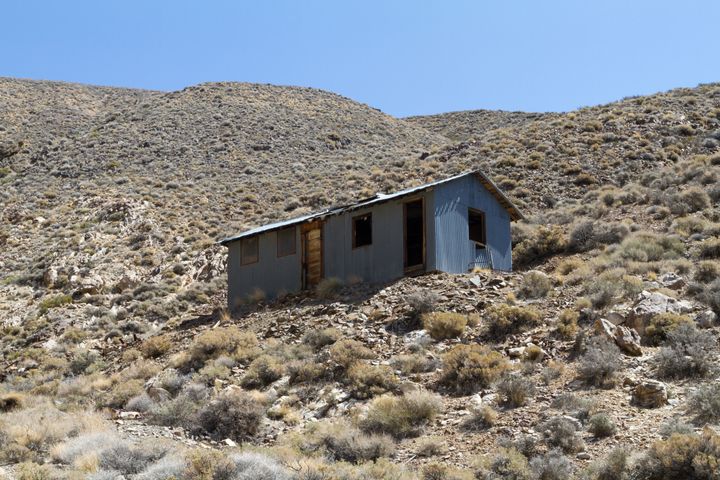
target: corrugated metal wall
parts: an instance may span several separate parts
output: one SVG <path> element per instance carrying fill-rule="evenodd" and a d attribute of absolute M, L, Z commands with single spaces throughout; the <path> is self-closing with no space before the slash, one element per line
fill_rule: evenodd
<path fill-rule="evenodd" d="M 277 257 L 277 232 L 271 232 L 259 235 L 259 262 L 245 266 L 240 264 L 240 246 L 242 242 L 238 241 L 228 244 L 228 305 L 231 310 L 244 300 L 257 288 L 261 289 L 269 299 L 275 297 L 282 292 L 295 292 L 301 290 L 301 263 L 300 230 L 296 225 L 296 236 L 295 240 L 296 246 L 295 254 Z"/>
<path fill-rule="evenodd" d="M 468 208 L 473 208 L 485 212 L 488 247 L 492 256 L 493 268 L 500 270 L 512 270 L 511 249 L 510 220 L 507 212 L 492 195 L 480 183 L 474 176 L 470 175 L 435 187 L 434 204 L 436 237 L 436 269 L 453 273 L 460 273 L 468 271 L 468 267 L 476 258 L 475 243 L 469 240 L 468 219 Z"/>
<path fill-rule="evenodd" d="M 342 280 L 359 279 L 370 282 L 380 282 L 404 276 L 403 227 L 403 203 L 423 197 L 425 201 L 426 235 L 426 263 L 434 268 L 434 237 L 432 199 L 432 191 L 427 191 L 421 194 L 361 209 L 341 215 L 327 218 L 324 227 L 325 278 L 336 277 Z M 372 244 L 354 249 L 352 247 L 352 218 L 372 211 Z"/>

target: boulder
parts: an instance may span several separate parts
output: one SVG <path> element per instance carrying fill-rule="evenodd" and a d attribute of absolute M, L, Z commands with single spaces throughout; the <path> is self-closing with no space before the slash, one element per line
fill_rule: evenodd
<path fill-rule="evenodd" d="M 85 276 L 74 275 L 70 278 L 70 282 L 75 288 L 73 294 L 75 296 L 86 294 L 94 295 L 101 293 L 104 288 L 105 282 L 101 276 L 94 274 L 90 274 Z"/>
<path fill-rule="evenodd" d="M 658 278 L 659 283 L 664 287 L 669 289 L 676 290 L 680 290 L 685 286 L 685 282 L 683 278 L 673 272 L 669 272 L 662 275 Z"/>
<path fill-rule="evenodd" d="M 645 328 L 651 319 L 655 316 L 662 313 L 670 313 L 683 314 L 692 311 L 692 305 L 686 301 L 681 301 L 658 292 L 652 292 L 644 291 L 639 294 L 638 299 L 626 315 L 626 326 L 635 329 L 639 334 L 644 334 Z"/>
<path fill-rule="evenodd" d="M 43 275 L 43 285 L 47 288 L 52 288 L 56 285 L 58 278 L 58 269 L 54 266 L 49 266 Z"/>
<path fill-rule="evenodd" d="M 695 321 L 698 327 L 703 328 L 709 328 L 713 327 L 717 320 L 717 315 L 712 310 L 708 309 L 699 313 L 695 316 Z"/>
<path fill-rule="evenodd" d="M 633 403 L 638 406 L 644 408 L 655 408 L 663 406 L 668 403 L 668 399 L 667 388 L 665 384 L 656 380 L 645 380 L 636 385 L 633 391 L 632 398 Z"/>
<path fill-rule="evenodd" d="M 600 318 L 595 322 L 594 326 L 596 333 L 602 335 L 611 340 L 625 353 L 632 356 L 638 356 L 642 355 L 640 343 L 640 335 L 634 329 L 623 326 L 615 325 L 604 318 Z"/>

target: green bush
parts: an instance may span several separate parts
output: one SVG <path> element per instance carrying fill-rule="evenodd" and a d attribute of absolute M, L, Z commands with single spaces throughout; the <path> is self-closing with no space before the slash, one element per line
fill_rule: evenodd
<path fill-rule="evenodd" d="M 693 323 L 691 319 L 685 315 L 682 315 L 668 312 L 656 315 L 651 319 L 645 330 L 645 335 L 648 342 L 652 345 L 659 345 L 667 339 L 667 334 L 677 328 L 680 324 L 687 323 Z"/>
<path fill-rule="evenodd" d="M 617 428 L 615 424 L 607 414 L 603 413 L 598 413 L 591 416 L 588 420 L 588 431 L 596 437 L 600 438 L 612 436 L 617 432 Z"/>
<path fill-rule="evenodd" d="M 492 350 L 485 346 L 474 344 L 469 345 L 457 345 L 448 351 L 443 357 L 443 365 L 439 383 L 459 394 L 471 394 L 488 387 L 511 369 L 509 362 L 501 353 Z"/>
<path fill-rule="evenodd" d="M 475 475 L 477 480 L 496 480 L 500 479 L 523 480 L 532 480 L 534 477 L 527 459 L 524 455 L 514 448 L 507 448 L 501 447 L 491 454 L 481 458 Z"/>
<path fill-rule="evenodd" d="M 563 252 L 566 248 L 567 242 L 565 235 L 559 226 L 540 226 L 532 230 L 528 236 L 513 248 L 513 261 L 518 266 L 526 265 L 540 260 L 546 257 L 554 254 Z"/>
<path fill-rule="evenodd" d="M 51 309 L 59 307 L 68 304 L 72 303 L 72 296 L 62 294 L 44 298 L 39 304 L 39 312 L 41 315 L 44 314 Z"/>
<path fill-rule="evenodd" d="M 188 363 L 191 368 L 199 368 L 209 359 L 213 359 L 222 355 L 226 355 L 236 360 L 244 363 L 250 361 L 261 353 L 256 336 L 251 332 L 242 331 L 238 327 L 230 326 L 207 330 L 201 333 L 195 338 L 188 351 Z"/>
<path fill-rule="evenodd" d="M 464 332 L 468 322 L 468 316 L 453 312 L 430 312 L 421 315 L 423 327 L 434 340 L 441 340 L 458 337 Z"/>
<path fill-rule="evenodd" d="M 347 369 L 357 361 L 365 359 L 371 359 L 375 358 L 375 354 L 372 351 L 359 341 L 348 339 L 344 339 L 338 341 L 332 345 L 329 352 L 331 360 L 340 366 L 344 369 Z"/>
<path fill-rule="evenodd" d="M 636 478 L 655 480 L 708 480 L 717 478 L 718 466 L 720 462 L 720 436 L 711 430 L 706 428 L 701 435 L 675 433 L 666 439 L 656 441 L 639 461 L 635 472 Z"/>
<path fill-rule="evenodd" d="M 561 338 L 568 340 L 573 339 L 577 333 L 578 329 L 579 312 L 571 309 L 565 309 L 560 312 L 556 326 L 556 331 Z"/>
<path fill-rule="evenodd" d="M 241 385 L 246 388 L 262 388 L 280 379 L 285 372 L 285 365 L 278 358 L 265 354 L 263 354 L 252 361 L 241 380 Z"/>

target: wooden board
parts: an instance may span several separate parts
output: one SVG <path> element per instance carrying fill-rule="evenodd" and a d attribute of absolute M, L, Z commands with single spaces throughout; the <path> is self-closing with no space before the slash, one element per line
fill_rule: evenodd
<path fill-rule="evenodd" d="M 302 274 L 303 276 L 303 288 L 309 288 L 315 286 L 321 281 L 323 275 L 322 254 L 322 224 L 319 222 L 314 222 L 303 226 L 302 238 L 303 256 Z"/>

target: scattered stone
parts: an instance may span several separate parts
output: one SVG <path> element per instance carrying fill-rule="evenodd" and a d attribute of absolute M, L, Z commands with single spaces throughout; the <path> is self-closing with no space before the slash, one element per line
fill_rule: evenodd
<path fill-rule="evenodd" d="M 666 288 L 674 290 L 680 290 L 685 286 L 685 282 L 683 278 L 673 272 L 669 272 L 660 276 L 658 280 L 661 285 Z"/>
<path fill-rule="evenodd" d="M 594 323 L 595 332 L 615 342 L 618 347 L 625 353 L 632 356 L 638 356 L 642 355 L 642 350 L 640 344 L 641 338 L 635 329 L 619 325 L 615 325 L 604 318 L 600 318 Z"/>
<path fill-rule="evenodd" d="M 695 321 L 698 327 L 703 328 L 710 328 L 714 326 L 717 320 L 717 316 L 716 313 L 709 309 L 698 313 L 695 317 Z"/>
<path fill-rule="evenodd" d="M 576 455 L 576 457 L 577 459 L 582 460 L 590 460 L 592 457 L 589 453 L 585 452 L 581 452 Z"/>
<path fill-rule="evenodd" d="M 634 388 L 632 398 L 632 403 L 643 408 L 657 408 L 666 405 L 668 402 L 668 396 L 666 384 L 656 380 L 649 379 L 641 382 Z"/>
<path fill-rule="evenodd" d="M 644 291 L 639 294 L 637 301 L 626 315 L 626 326 L 633 328 L 642 335 L 647 325 L 654 316 L 664 313 L 672 313 L 681 314 L 688 313 L 692 310 L 692 306 L 689 302 L 676 299 L 658 292 L 652 292 Z"/>

